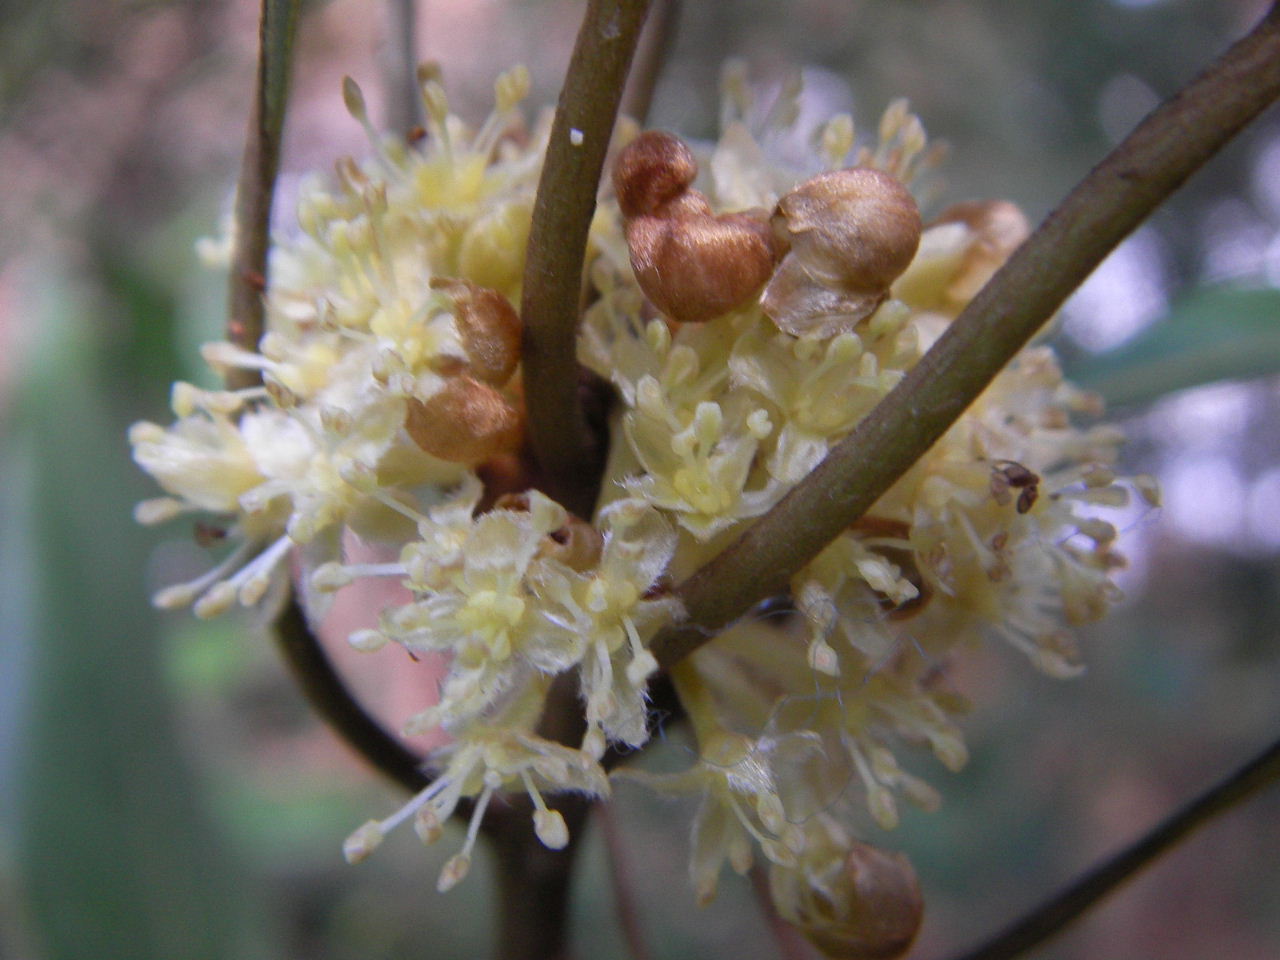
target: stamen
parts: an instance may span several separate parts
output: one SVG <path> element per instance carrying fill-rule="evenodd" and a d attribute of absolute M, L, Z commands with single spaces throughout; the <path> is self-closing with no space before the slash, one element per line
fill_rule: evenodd
<path fill-rule="evenodd" d="M 344 103 L 349 114 L 360 123 L 375 151 L 381 153 L 381 138 L 370 121 L 362 91 L 356 81 L 349 76 L 344 76 L 342 83 L 342 91 Z"/>
<path fill-rule="evenodd" d="M 174 609 L 191 603 L 201 593 L 220 580 L 231 570 L 239 566 L 253 551 L 258 545 L 254 542 L 246 542 L 241 544 L 217 565 L 196 579 L 185 583 L 170 586 L 156 593 L 152 600 L 154 606 L 161 609 Z"/>
<path fill-rule="evenodd" d="M 352 648 L 362 652 L 375 652 L 388 644 L 391 640 L 385 633 L 372 629 L 362 629 L 354 632 L 347 637 L 348 643 Z"/>
<path fill-rule="evenodd" d="M 172 497 L 160 497 L 142 501 L 135 505 L 133 513 L 135 522 L 146 526 L 155 525 L 170 520 L 187 513 L 202 512 L 201 508 Z"/>
<path fill-rule="evenodd" d="M 732 59 L 725 62 L 722 68 L 720 81 L 721 91 L 721 130 L 725 129 L 733 122 L 745 119 L 751 108 L 753 99 L 748 80 L 747 66 L 743 60 Z"/>
<path fill-rule="evenodd" d="M 253 606 L 261 600 L 270 583 L 271 576 L 279 562 L 285 557 L 294 544 L 290 536 L 286 535 L 278 539 L 264 550 L 227 582 L 237 589 L 239 602 L 246 607 Z"/>
<path fill-rule="evenodd" d="M 364 824 L 350 835 L 343 844 L 343 855 L 349 864 L 354 864 L 362 861 L 370 855 L 381 843 L 385 836 L 377 821 L 370 820 Z"/>
<path fill-rule="evenodd" d="M 783 81 L 777 96 L 760 125 L 762 131 L 774 130 L 781 131 L 787 130 L 795 125 L 800 113 L 799 99 L 803 91 L 804 82 L 802 73 L 795 71 Z"/>
<path fill-rule="evenodd" d="M 422 99 L 429 129 L 434 140 L 439 144 L 441 152 L 447 163 L 452 167 L 454 160 L 453 146 L 448 128 L 449 110 L 448 100 L 442 85 L 436 77 L 428 77 L 420 86 Z M 420 81 L 423 75 L 420 67 Z"/>
<path fill-rule="evenodd" d="M 748 813 L 742 806 L 735 792 L 731 788 L 726 795 L 726 802 L 737 818 L 746 830 L 762 847 L 772 842 L 771 838 L 766 835 L 756 826 Z"/>
<path fill-rule="evenodd" d="M 649 676 L 658 671 L 659 665 L 653 654 L 645 647 L 631 618 L 625 615 L 621 618 L 623 627 L 628 639 L 632 658 L 626 669 L 626 676 L 631 685 L 638 688 L 642 687 Z"/>
<path fill-rule="evenodd" d="M 372 496 L 389 508 L 411 520 L 421 529 L 425 524 L 429 529 L 431 525 L 430 518 L 393 497 L 385 490 L 380 488 L 366 489 L 361 485 L 353 483 L 361 491 Z M 342 479 L 352 482 L 345 475 Z"/>
<path fill-rule="evenodd" d="M 888 830 L 893 829 L 898 825 L 899 819 L 892 793 L 876 777 L 862 749 L 855 742 L 849 741 L 848 748 L 858 773 L 867 791 L 868 807 L 873 817 L 882 828 Z"/>
<path fill-rule="evenodd" d="M 267 371 L 272 371 L 278 368 L 279 364 L 257 353 L 252 352 L 225 341 L 217 341 L 203 344 L 200 348 L 201 358 L 217 371 L 221 372 L 228 368 L 232 368 Z"/>
<path fill-rule="evenodd" d="M 478 155 L 488 157 L 498 141 L 510 125 L 515 108 L 528 94 L 531 84 L 529 72 L 522 64 L 499 75 L 494 85 L 495 99 L 495 109 L 488 117 L 472 141 L 471 150 Z"/>
<path fill-rule="evenodd" d="M 498 776 L 492 771 L 486 774 L 486 784 L 478 799 L 475 810 L 470 821 L 466 838 L 462 851 L 446 862 L 437 883 L 438 892 L 446 892 L 463 879 L 469 870 L 472 852 L 478 835 L 478 831 L 485 812 L 496 788 L 491 778 Z"/>

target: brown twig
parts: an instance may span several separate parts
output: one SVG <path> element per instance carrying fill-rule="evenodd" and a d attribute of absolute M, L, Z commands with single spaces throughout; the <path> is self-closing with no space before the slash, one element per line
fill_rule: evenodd
<path fill-rule="evenodd" d="M 275 623 L 274 629 L 278 647 L 311 707 L 347 744 L 378 770 L 413 794 L 430 784 L 430 778 L 423 768 L 423 760 L 386 730 L 358 704 L 337 672 L 314 634 L 297 600 L 290 598 Z"/>
<path fill-rule="evenodd" d="M 597 808 L 595 816 L 604 840 L 616 915 L 630 957 L 634 960 L 649 960 L 652 955 L 648 948 L 636 903 L 635 892 L 631 884 L 632 872 L 613 804 L 602 804 Z"/>
<path fill-rule="evenodd" d="M 417 0 L 385 0 L 385 34 L 382 47 L 382 61 L 386 102 L 384 113 L 387 129 L 404 136 L 423 122 L 423 111 L 416 73 L 418 62 L 415 45 L 417 16 Z"/>
<path fill-rule="evenodd" d="M 523 378 L 531 441 L 549 493 L 578 515 L 589 517 L 596 500 L 602 445 L 592 436 L 579 401 L 576 337 L 586 243 L 602 169 L 630 64 L 650 0 L 589 0 L 558 104 L 534 208 L 523 285 Z"/>
<path fill-rule="evenodd" d="M 1074 189 L 974 299 L 921 361 L 804 480 L 734 543 L 674 590 L 689 612 L 687 622 L 656 637 L 653 650 L 664 667 L 676 663 L 757 602 L 787 589 L 790 577 L 868 509 L 938 439 L 1104 257 L 1187 178 L 1280 95 L 1280 14 L 1274 6 L 1258 26 L 1183 90 L 1154 111 Z"/>
<path fill-rule="evenodd" d="M 249 350 L 256 350 L 264 328 L 263 293 L 266 287 L 270 218 L 279 163 L 293 48 L 301 0 L 262 0 L 258 60 L 255 89 L 237 189 L 235 209 L 235 243 L 229 279 L 227 336 L 230 341 Z M 259 371 L 234 369 L 227 374 L 227 385 L 234 389 L 260 383 Z"/>
<path fill-rule="evenodd" d="M 1280 740 L 1277 740 L 1245 765 L 1190 802 L 1125 849 L 1090 870 L 1067 887 L 980 946 L 957 956 L 954 960 L 1009 960 L 1046 941 L 1141 870 L 1173 848 L 1197 829 L 1246 800 L 1256 792 L 1280 778 Z"/>
<path fill-rule="evenodd" d="M 531 805 L 524 799 L 512 801 L 508 815 L 496 820 L 491 819 L 487 836 L 494 851 L 498 891 L 496 960 L 559 960 L 568 956 L 569 895 L 573 864 L 591 808 L 591 802 L 580 795 L 558 796 L 555 806 L 563 816 L 570 833 L 570 841 L 566 849 L 548 850 L 535 836 L 530 817 Z"/>
<path fill-rule="evenodd" d="M 681 0 L 654 0 L 651 14 L 643 31 L 620 109 L 621 113 L 643 124 L 648 117 L 656 84 L 673 45 L 681 14 Z"/>
<path fill-rule="evenodd" d="M 796 928 L 789 924 L 778 914 L 771 895 L 767 872 L 757 863 L 752 866 L 748 873 L 748 879 L 762 915 L 778 949 L 778 954 L 781 960 L 809 960 L 812 951 Z"/>

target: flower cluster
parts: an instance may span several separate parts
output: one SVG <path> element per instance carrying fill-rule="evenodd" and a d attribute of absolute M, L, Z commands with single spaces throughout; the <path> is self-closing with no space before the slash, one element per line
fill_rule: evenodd
<path fill-rule="evenodd" d="M 429 130 L 413 144 L 374 133 L 354 82 L 343 90 L 350 113 L 370 130 L 372 160 L 339 162 L 334 180 L 309 184 L 298 207 L 298 231 L 276 240 L 267 295 L 268 330 L 255 352 L 221 343 L 204 348 L 212 367 L 258 370 L 263 386 L 230 392 L 175 385 L 172 426 L 135 425 L 134 457 L 170 495 L 139 506 L 143 523 L 197 511 L 219 516 L 235 546 L 208 574 L 157 595 L 161 607 L 191 604 L 199 617 L 259 602 L 296 553 L 310 615 L 322 617 L 326 598 L 361 577 L 395 577 L 412 595 L 349 639 L 361 651 L 393 645 L 447 659 L 438 700 L 405 722 L 408 734 L 440 727 L 452 738 L 430 761 L 438 776 L 393 817 L 361 826 L 345 846 L 354 861 L 409 817 L 428 841 L 465 798 L 475 801 L 465 846 L 439 878 L 443 890 L 464 876 L 481 817 L 498 790 L 528 793 L 539 838 L 552 848 L 569 841 L 564 822 L 543 795 L 568 790 L 603 798 L 611 786 L 601 762 L 610 743 L 637 749 L 649 739 L 647 688 L 658 669 L 649 641 L 684 614 L 669 587 L 700 566 L 807 474 L 909 370 L 1025 235 L 1025 220 L 1006 202 L 960 204 L 923 223 L 911 185 L 933 160 L 920 123 L 900 102 L 886 110 L 873 142 L 859 146 L 850 117 L 836 117 L 815 133 L 816 150 L 805 168 L 775 160 L 772 142 L 795 126 L 795 97 L 785 94 L 760 121 L 740 68 L 727 71 L 725 123 L 718 143 L 699 150 L 670 135 L 621 125 L 588 248 L 590 294 L 580 330 L 580 359 L 615 388 L 606 474 L 595 516 L 577 517 L 536 489 L 525 439 L 518 303 L 536 180 L 550 125 L 526 128 L 517 108 L 529 85 L 522 69 L 498 79 L 495 111 L 477 131 L 451 115 L 437 74 L 420 72 Z M 897 794 L 933 806 L 937 794 L 894 759 L 901 743 L 923 742 L 951 770 L 967 759 L 944 669 L 951 648 L 987 637 L 1003 639 L 1058 677 L 1080 670 L 1068 626 L 1097 618 L 1115 598 L 1116 531 L 1088 510 L 1127 498 L 1110 467 L 1120 438 L 1112 428 L 1076 426 L 1097 404 L 1064 381 L 1049 348 L 1027 349 L 941 440 L 871 510 L 792 577 L 790 593 L 727 630 L 671 672 L 701 756 L 685 773 L 655 776 L 622 769 L 612 775 L 703 798 L 694 826 L 693 878 L 700 899 L 713 897 L 723 862 L 746 871 L 757 847 L 769 862 L 778 908 L 823 947 L 870 936 L 884 956 L 909 944 L 918 918 L 909 866 L 853 839 L 850 809 L 862 804 L 882 828 L 895 824 Z M 574 676 L 585 716 L 581 741 L 565 745 L 539 736 L 539 722 L 554 682 Z M 382 545 L 385 563 L 348 562 L 351 539 Z M 872 921 L 884 897 L 899 904 L 892 922 Z"/>

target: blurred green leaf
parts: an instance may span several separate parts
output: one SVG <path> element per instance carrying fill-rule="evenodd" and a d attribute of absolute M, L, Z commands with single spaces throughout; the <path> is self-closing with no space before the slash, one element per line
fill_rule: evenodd
<path fill-rule="evenodd" d="M 156 619 L 145 602 L 146 542 L 131 522 L 131 504 L 148 490 L 129 458 L 123 435 L 129 396 L 146 377 L 144 371 L 123 361 L 98 320 L 110 310 L 52 269 L 39 304 L 25 314 L 41 335 L 19 398 L 14 456 L 31 472 L 29 518 L 34 530 L 35 598 L 27 660 L 30 672 L 19 762 L 19 858 L 34 937 L 45 960 L 244 957 L 248 890 L 238 881 L 225 843 L 204 815 L 203 793 L 182 753 L 162 679 Z M 112 309 L 161 302 L 149 294 L 111 303 Z M 127 318 L 135 325 L 172 323 L 163 313 Z"/>
<path fill-rule="evenodd" d="M 1203 288 L 1177 302 L 1163 319 L 1117 349 L 1079 361 L 1068 368 L 1068 376 L 1078 384 L 1101 394 L 1111 408 L 1148 403 L 1169 392 L 1223 380 L 1248 379 L 1280 372 L 1280 289 L 1247 289 L 1229 286 Z"/>

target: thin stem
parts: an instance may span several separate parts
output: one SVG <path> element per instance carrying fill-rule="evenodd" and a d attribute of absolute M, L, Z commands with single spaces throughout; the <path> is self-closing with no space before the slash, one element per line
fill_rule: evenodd
<path fill-rule="evenodd" d="M 954 960 L 1008 960 L 1049 939 L 1127 880 L 1185 839 L 1195 830 L 1236 806 L 1280 777 L 1280 740 L 1277 740 L 1246 764 L 1177 811 L 1137 841 L 1087 872 L 1066 888 L 978 947 L 957 956 Z"/>
<path fill-rule="evenodd" d="M 336 671 L 312 630 L 299 604 L 291 597 L 274 625 L 280 651 L 312 708 L 351 747 L 377 769 L 413 794 L 428 786 L 431 779 L 423 768 L 423 760 L 387 731 L 356 702 Z"/>
<path fill-rule="evenodd" d="M 229 276 L 227 337 L 231 342 L 250 350 L 256 350 L 264 328 L 263 292 L 266 288 L 270 217 L 279 163 L 293 48 L 301 0 L 262 0 L 259 52 L 255 89 L 237 189 L 235 209 L 235 247 Z M 259 371 L 234 369 L 227 376 L 228 386 L 234 390 L 262 382 Z"/>
<path fill-rule="evenodd" d="M 1185 180 L 1280 94 L 1280 8 L 1274 7 L 1257 27 L 1182 91 L 1156 109 L 1075 188 L 973 300 L 927 354 L 817 468 L 733 544 L 674 590 L 689 612 L 687 622 L 656 637 L 653 646 L 660 663 L 670 667 L 760 600 L 787 590 L 790 577 L 867 510 L 938 439 L 1103 258 Z"/>
<path fill-rule="evenodd" d="M 591 809 L 590 801 L 580 796 L 558 797 L 554 806 L 563 815 L 570 834 L 570 843 L 562 850 L 552 850 L 542 845 L 534 835 L 528 801 L 513 801 L 508 815 L 494 822 L 488 834 L 495 855 L 498 901 L 497 960 L 560 960 L 569 956 L 568 944 L 569 896 L 573 862 Z"/>
<path fill-rule="evenodd" d="M 383 42 L 382 58 L 386 99 L 385 122 L 389 130 L 404 136 L 424 121 L 416 73 L 418 63 L 415 44 L 417 17 L 417 0 L 385 0 L 385 34 Z"/>
<path fill-rule="evenodd" d="M 601 446 L 589 429 L 580 403 L 576 340 L 586 244 L 600 177 L 629 67 L 650 0 L 589 0 L 558 104 L 534 208 L 523 285 L 523 379 L 531 441 L 549 493 L 577 514 L 590 517 L 598 486 Z"/>
<path fill-rule="evenodd" d="M 769 889 L 769 883 L 766 871 L 758 864 L 754 864 L 749 871 L 748 878 L 764 919 L 778 949 L 778 954 L 781 960 L 808 960 L 813 952 L 796 928 L 787 922 L 778 914 Z"/>
<path fill-rule="evenodd" d="M 629 955 L 634 960 L 650 960 L 652 955 L 647 945 L 636 902 L 636 895 L 631 883 L 633 873 L 613 804 L 605 803 L 596 808 L 595 817 L 600 826 L 606 849 L 610 881 L 614 898 L 615 913 L 622 931 Z"/>
<path fill-rule="evenodd" d="M 641 37 L 635 60 L 620 109 L 621 113 L 643 124 L 648 117 L 656 84 L 675 39 L 681 13 L 681 0 L 653 0 L 653 8 Z"/>

